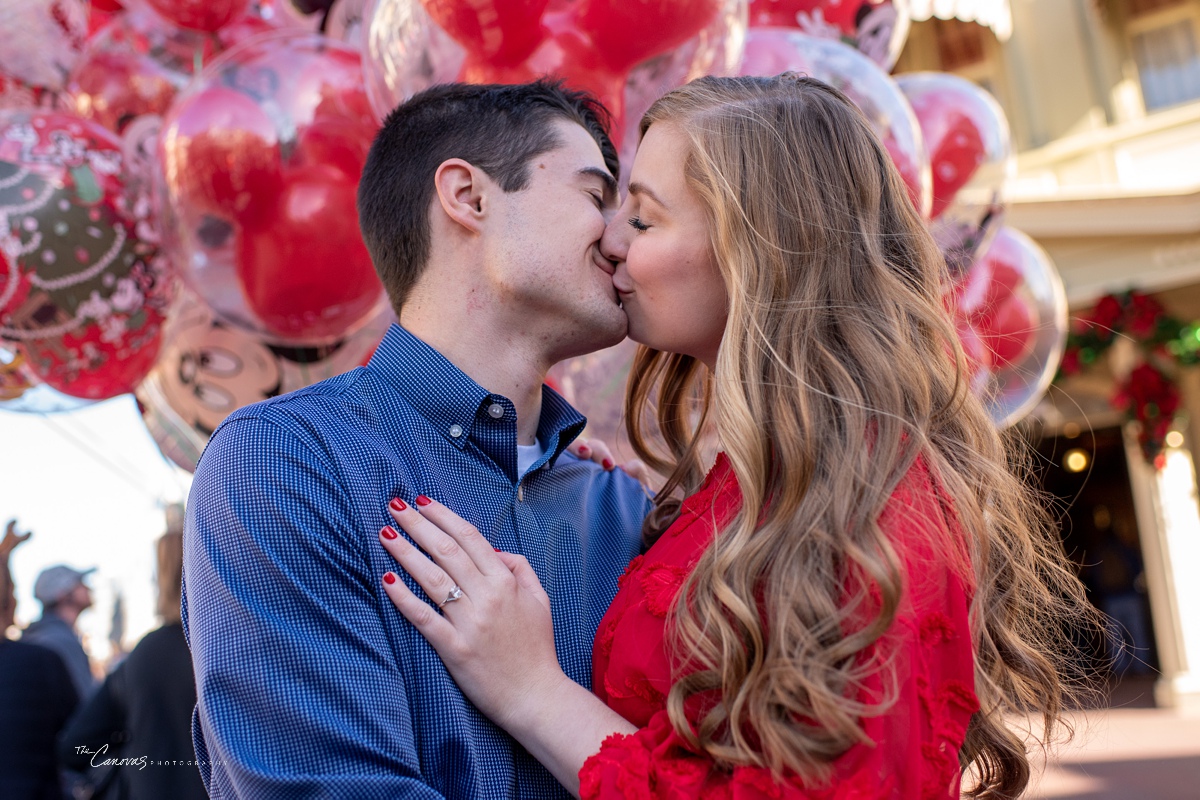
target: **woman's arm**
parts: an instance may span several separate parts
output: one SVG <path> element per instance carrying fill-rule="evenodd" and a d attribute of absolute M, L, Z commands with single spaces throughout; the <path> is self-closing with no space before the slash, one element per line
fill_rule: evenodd
<path fill-rule="evenodd" d="M 563 672 L 556 657 L 549 600 L 534 571 L 522 556 L 496 551 L 474 527 L 437 502 L 422 495 L 414 508 L 397 499 L 389 507 L 393 517 L 411 541 L 389 526 L 380 531 L 380 542 L 433 604 L 418 596 L 398 575 L 388 572 L 383 578 L 386 591 L 398 609 L 433 646 L 466 696 L 489 718 L 512 735 L 567 788 L 578 796 L 579 771 L 587 758 L 600 750 L 601 743 L 613 733 L 632 733 L 637 729 Z"/>

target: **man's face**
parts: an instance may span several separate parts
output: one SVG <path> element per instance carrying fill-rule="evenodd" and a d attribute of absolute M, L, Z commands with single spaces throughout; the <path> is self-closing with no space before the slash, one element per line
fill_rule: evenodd
<path fill-rule="evenodd" d="M 611 280 L 613 265 L 600 254 L 599 242 L 616 207 L 617 185 L 606 167 L 598 145 L 582 127 L 564 120 L 553 123 L 560 146 L 529 161 L 530 180 L 526 190 L 498 195 L 495 235 L 486 260 L 489 283 L 517 324 L 548 330 L 548 351 L 556 361 L 616 344 L 626 335 L 627 322 Z"/>

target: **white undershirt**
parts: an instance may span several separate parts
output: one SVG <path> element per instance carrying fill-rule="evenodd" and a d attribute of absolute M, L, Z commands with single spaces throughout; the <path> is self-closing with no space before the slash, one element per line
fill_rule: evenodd
<path fill-rule="evenodd" d="M 541 459 L 546 452 L 540 441 L 536 441 L 534 445 L 522 446 L 524 445 L 517 445 L 518 466 L 518 475 L 524 476 L 531 466 Z"/>

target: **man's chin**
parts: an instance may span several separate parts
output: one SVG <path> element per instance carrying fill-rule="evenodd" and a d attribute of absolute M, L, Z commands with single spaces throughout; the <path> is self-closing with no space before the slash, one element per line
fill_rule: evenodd
<path fill-rule="evenodd" d="M 555 361 L 562 361 L 613 347 L 625 340 L 628 332 L 628 320 L 623 310 L 618 310 L 617 315 L 592 316 L 586 324 L 580 324 L 574 341 L 565 343 L 567 346 Z"/>

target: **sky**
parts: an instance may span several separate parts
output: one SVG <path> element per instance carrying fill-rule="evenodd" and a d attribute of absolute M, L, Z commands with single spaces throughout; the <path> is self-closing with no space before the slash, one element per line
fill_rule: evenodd
<path fill-rule="evenodd" d="M 16 516 L 19 531 L 33 531 L 33 537 L 15 550 L 10 561 L 17 593 L 17 626 L 22 627 L 41 615 L 41 605 L 31 596 L 35 580 L 41 569 L 60 562 L 79 568 L 98 567 L 88 580 L 93 589 L 94 606 L 81 615 L 78 625 L 93 661 L 104 663 L 110 654 L 108 642 L 114 599 L 119 592 L 124 598 L 126 649 L 131 649 L 144 634 L 159 625 L 155 612 L 155 539 L 165 531 L 165 505 L 185 500 L 192 476 L 167 462 L 146 430 L 130 394 L 73 411 L 42 415 L 0 410 L 0 525 Z"/>

